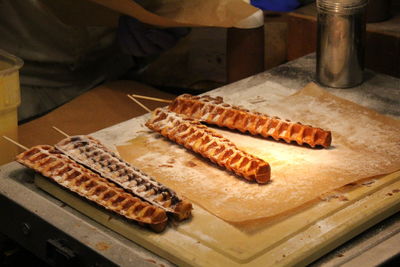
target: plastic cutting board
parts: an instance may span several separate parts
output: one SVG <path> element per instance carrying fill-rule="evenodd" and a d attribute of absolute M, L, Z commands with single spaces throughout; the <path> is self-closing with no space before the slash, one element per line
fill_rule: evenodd
<path fill-rule="evenodd" d="M 35 182 L 37 186 L 89 217 L 140 245 L 180 266 L 281 266 L 306 265 L 358 234 L 382 220 L 400 210 L 400 171 L 388 175 L 346 186 L 309 204 L 280 217 L 259 221 L 245 225 L 232 225 L 214 216 L 198 206 L 194 205 L 193 218 L 183 223 L 175 224 L 171 223 L 163 233 L 157 234 L 140 227 L 87 202 L 62 188 L 40 175 L 36 175 Z"/>

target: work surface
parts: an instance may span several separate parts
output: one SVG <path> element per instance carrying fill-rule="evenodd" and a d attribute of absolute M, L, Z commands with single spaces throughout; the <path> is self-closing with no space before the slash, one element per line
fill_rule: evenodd
<path fill-rule="evenodd" d="M 78 239 L 91 239 L 97 237 L 104 237 L 113 249 L 119 247 L 121 238 L 118 235 L 105 232 L 97 224 L 83 216 L 71 216 L 75 213 L 68 208 L 59 206 L 57 201 L 39 191 L 31 184 L 26 185 L 25 179 L 19 176 L 26 175 L 17 164 L 13 163 L 6 167 L 1 175 L 6 177 L 1 182 L 2 194 L 12 198 L 17 202 L 31 210 L 35 210 L 37 214 L 56 224 L 59 224 L 61 229 L 67 231 L 72 235 L 78 236 Z M 399 80 L 385 76 L 368 73 L 367 80 L 363 86 L 349 90 L 333 90 L 332 93 L 383 113 L 395 116 L 400 115 L 399 106 L 399 92 L 400 84 Z M 278 87 L 283 87 L 295 90 L 300 88 L 312 80 L 312 76 L 314 63 L 314 58 L 310 56 L 279 67 L 269 72 L 258 75 L 220 89 L 219 93 L 223 96 L 233 90 L 241 90 L 253 86 L 263 84 L 267 84 L 266 88 L 273 90 Z M 125 127 L 131 123 L 129 121 L 98 132 L 94 135 L 109 144 L 113 144 L 123 142 L 130 139 L 134 133 L 127 131 Z M 115 255 L 106 250 L 103 253 L 106 257 L 119 264 L 127 264 L 126 260 L 132 260 L 145 259 L 137 254 L 144 251 L 136 247 L 127 254 L 121 252 L 125 258 L 121 260 L 121 255 Z M 65 221 L 78 220 L 83 225 L 96 225 L 95 235 L 91 236 L 79 237 L 80 231 L 76 229 L 70 229 Z M 61 217 L 55 218 L 48 215 L 51 208 L 55 209 L 54 213 L 58 212 Z M 92 240 L 83 240 L 95 249 L 97 243 L 93 243 Z M 47 211 L 43 211 L 37 207 L 44 206 L 48 204 Z M 7 176 L 16 177 L 20 179 L 7 179 Z M 17 194 L 12 191 L 18 189 Z M 158 257 L 151 257 L 158 261 Z M 125 240 L 126 244 L 131 243 Z"/>

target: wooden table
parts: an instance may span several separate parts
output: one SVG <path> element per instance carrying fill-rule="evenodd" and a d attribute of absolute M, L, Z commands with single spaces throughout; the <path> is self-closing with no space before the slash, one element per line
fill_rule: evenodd
<path fill-rule="evenodd" d="M 59 133 L 53 130 L 52 125 L 71 135 L 84 134 L 88 134 L 140 115 L 147 113 L 144 109 L 139 106 L 127 97 L 127 94 L 138 94 L 145 95 L 167 99 L 173 99 L 176 95 L 162 91 L 146 85 L 132 81 L 115 81 L 97 87 L 76 98 L 64 105 L 39 118 L 26 123 L 19 126 L 19 142 L 29 147 L 34 145 L 43 144 L 53 144 L 59 141 L 62 137 Z M 151 109 L 165 105 L 165 104 L 153 101 L 141 100 L 141 102 Z"/>

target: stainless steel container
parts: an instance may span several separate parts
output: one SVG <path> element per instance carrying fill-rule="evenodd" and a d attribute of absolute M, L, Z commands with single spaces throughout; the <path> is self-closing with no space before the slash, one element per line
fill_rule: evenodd
<path fill-rule="evenodd" d="M 363 82 L 364 59 L 365 41 L 365 30 L 366 26 L 365 19 L 365 10 L 368 0 L 317 0 L 318 16 L 317 51 L 317 55 L 316 78 L 319 83 L 325 86 L 339 88 L 346 88 L 353 87 Z"/>

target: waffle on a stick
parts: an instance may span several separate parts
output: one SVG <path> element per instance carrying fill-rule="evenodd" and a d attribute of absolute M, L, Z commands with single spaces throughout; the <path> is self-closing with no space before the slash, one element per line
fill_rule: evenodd
<path fill-rule="evenodd" d="M 184 94 L 177 97 L 169 106 L 169 110 L 206 123 L 250 133 L 253 135 L 260 135 L 266 138 L 271 137 L 276 140 L 283 140 L 288 143 L 295 142 L 300 145 L 307 144 L 313 147 L 317 146 L 330 147 L 332 138 L 331 132 L 318 128 L 289 121 L 257 112 L 253 112 L 223 102 L 223 97 L 212 97 L 207 95 L 201 96 L 195 96 L 188 94 Z"/>
<path fill-rule="evenodd" d="M 146 122 L 146 126 L 152 130 L 160 133 L 164 136 L 177 143 L 182 145 L 191 150 L 198 153 L 223 167 L 250 181 L 255 181 L 262 184 L 268 182 L 270 178 L 270 167 L 268 163 L 261 159 L 247 153 L 239 149 L 229 140 L 225 138 L 213 130 L 194 119 L 164 109 L 158 108 L 153 113 L 151 119 Z"/>
<path fill-rule="evenodd" d="M 40 173 L 58 184 L 83 197 L 93 202 L 130 220 L 135 221 L 141 225 L 145 225 L 157 232 L 163 231 L 166 227 L 168 218 L 164 210 L 158 207 L 152 205 L 126 192 L 114 184 L 101 177 L 97 174 L 78 164 L 53 147 L 46 145 L 35 146 L 17 156 L 16 160 L 20 163 Z"/>
<path fill-rule="evenodd" d="M 186 200 L 182 199 L 172 190 L 156 181 L 150 176 L 136 168 L 135 168 L 111 151 L 95 138 L 88 136 L 80 135 L 66 138 L 55 145 L 56 148 L 77 162 L 98 173 L 103 177 L 117 184 L 126 190 L 158 207 L 159 207 L 170 213 L 174 214 L 178 220 L 182 220 L 191 216 L 192 204 Z"/>

